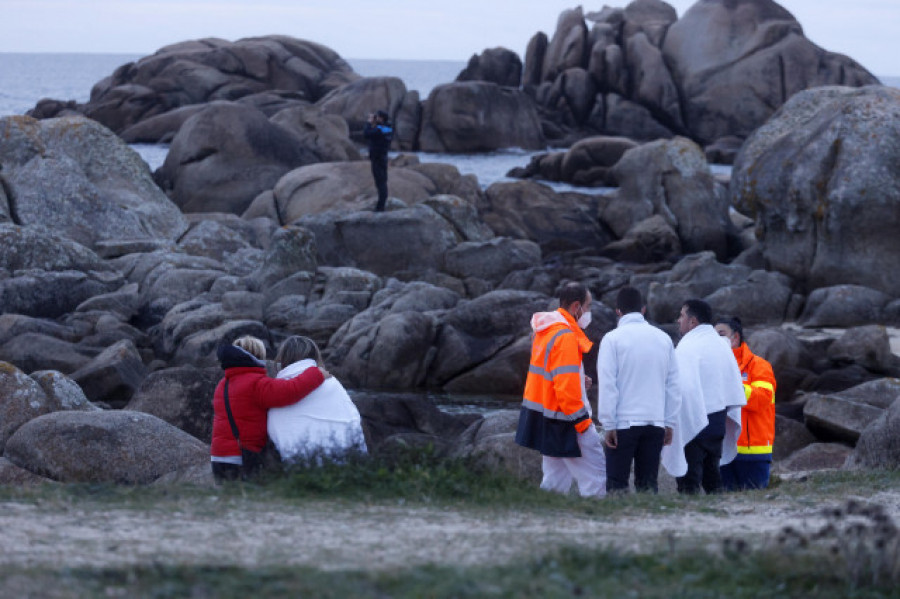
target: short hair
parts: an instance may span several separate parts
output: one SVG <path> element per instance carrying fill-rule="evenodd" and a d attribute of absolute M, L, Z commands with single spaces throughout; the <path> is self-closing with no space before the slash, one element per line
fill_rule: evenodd
<path fill-rule="evenodd" d="M 626 314 L 636 312 L 640 312 L 644 305 L 643 299 L 639 290 L 630 286 L 625 286 L 618 292 L 616 300 L 616 307 L 622 314 Z"/>
<path fill-rule="evenodd" d="M 375 114 L 377 117 L 384 121 L 388 121 L 389 119 L 389 115 L 386 111 L 382 110 L 378 110 Z"/>
<path fill-rule="evenodd" d="M 721 317 L 716 320 L 715 325 L 723 324 L 729 327 L 733 332 L 738 334 L 740 342 L 745 343 L 742 323 L 740 319 L 736 317 Z"/>
<path fill-rule="evenodd" d="M 233 345 L 246 351 L 261 361 L 266 359 L 266 351 L 265 344 L 259 339 L 252 336 L 246 335 L 236 339 L 233 343 Z"/>
<path fill-rule="evenodd" d="M 576 281 L 572 281 L 561 286 L 558 291 L 559 304 L 561 308 L 566 308 L 576 302 L 585 302 L 587 298 L 588 292 L 586 286 L 581 283 Z"/>
<path fill-rule="evenodd" d="M 279 347 L 275 360 L 283 367 L 305 359 L 314 359 L 318 365 L 322 363 L 321 353 L 317 345 L 312 339 L 302 336 L 290 336 Z"/>
<path fill-rule="evenodd" d="M 683 306 L 687 308 L 686 315 L 696 318 L 700 324 L 710 324 L 712 320 L 712 310 L 709 304 L 703 300 L 699 299 L 689 299 L 684 302 Z"/>

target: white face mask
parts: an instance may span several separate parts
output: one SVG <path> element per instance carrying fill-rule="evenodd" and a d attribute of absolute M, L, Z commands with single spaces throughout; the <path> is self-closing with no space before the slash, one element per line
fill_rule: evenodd
<path fill-rule="evenodd" d="M 592 315 L 590 311 L 585 312 L 578 318 L 577 323 L 582 329 L 586 329 L 590 324 L 592 319 Z"/>

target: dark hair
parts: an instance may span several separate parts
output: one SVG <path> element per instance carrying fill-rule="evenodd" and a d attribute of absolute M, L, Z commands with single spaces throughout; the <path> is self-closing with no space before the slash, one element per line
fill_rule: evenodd
<path fill-rule="evenodd" d="M 687 308 L 686 315 L 696 318 L 700 324 L 707 324 L 711 323 L 712 317 L 712 310 L 709 304 L 703 300 L 699 299 L 690 299 L 684 302 L 683 306 Z"/>
<path fill-rule="evenodd" d="M 587 298 L 588 292 L 587 288 L 582 283 L 573 281 L 565 284 L 560 287 L 558 291 L 559 306 L 565 309 L 577 302 L 585 302 Z"/>
<path fill-rule="evenodd" d="M 738 317 L 721 317 L 716 320 L 715 325 L 723 324 L 729 327 L 733 332 L 738 334 L 740 343 L 744 343 L 744 338 L 743 329 L 741 321 Z"/>
<path fill-rule="evenodd" d="M 386 122 L 389 120 L 389 115 L 386 111 L 382 110 L 378 110 L 375 114 L 377 117 Z"/>
<path fill-rule="evenodd" d="M 630 286 L 624 286 L 618 293 L 616 300 L 616 307 L 623 315 L 635 312 L 640 312 L 644 305 L 643 299 L 639 290 Z"/>
<path fill-rule="evenodd" d="M 300 336 L 290 336 L 281 345 L 276 355 L 275 361 L 279 363 L 282 368 L 304 359 L 314 359 L 318 365 L 322 363 L 321 353 L 315 342 L 311 338 Z"/>

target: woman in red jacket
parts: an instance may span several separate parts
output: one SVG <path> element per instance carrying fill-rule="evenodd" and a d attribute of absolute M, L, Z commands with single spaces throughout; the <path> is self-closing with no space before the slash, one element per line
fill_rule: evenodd
<path fill-rule="evenodd" d="M 318 387 L 330 375 L 323 369 L 312 367 L 293 379 L 285 380 L 270 378 L 267 374 L 265 366 L 265 347 L 261 340 L 246 335 L 236 340 L 233 345 L 221 345 L 216 353 L 225 375 L 216 388 L 213 403 L 214 414 L 211 449 L 212 472 L 217 481 L 246 478 L 249 473 L 249 465 L 243 464 L 241 449 L 259 453 L 265 447 L 267 435 L 267 413 L 269 408 L 286 406 L 297 402 Z M 235 436 L 225 403 L 226 388 L 233 422 L 237 429 L 238 440 Z"/>
<path fill-rule="evenodd" d="M 742 376 L 747 403 L 741 410 L 741 433 L 737 443 L 737 457 L 729 464 L 720 468 L 723 484 L 727 490 L 766 488 L 768 486 L 775 429 L 775 380 L 771 363 L 752 353 L 745 342 L 741 320 L 735 317 L 719 319 L 714 327 L 721 335 L 729 340 Z"/>

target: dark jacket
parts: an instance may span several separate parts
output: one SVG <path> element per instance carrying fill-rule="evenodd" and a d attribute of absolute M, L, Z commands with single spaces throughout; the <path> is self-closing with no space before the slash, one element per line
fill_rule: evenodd
<path fill-rule="evenodd" d="M 369 155 L 381 158 L 386 157 L 391 145 L 393 137 L 393 128 L 387 121 L 381 124 L 373 125 L 367 122 L 363 134 L 368 143 Z"/>
<path fill-rule="evenodd" d="M 267 436 L 267 413 L 269 408 L 291 405 L 306 396 L 323 382 L 324 378 L 319 368 L 309 368 L 297 377 L 287 380 L 270 378 L 266 372 L 265 365 L 243 349 L 232 345 L 221 345 L 218 350 L 218 357 L 225 374 L 216 389 L 213 400 L 214 416 L 211 449 L 211 455 L 220 457 L 241 456 L 241 451 L 231 429 L 224 403 L 224 382 L 229 380 L 229 401 L 243 447 L 252 451 L 261 451 L 265 445 Z"/>

